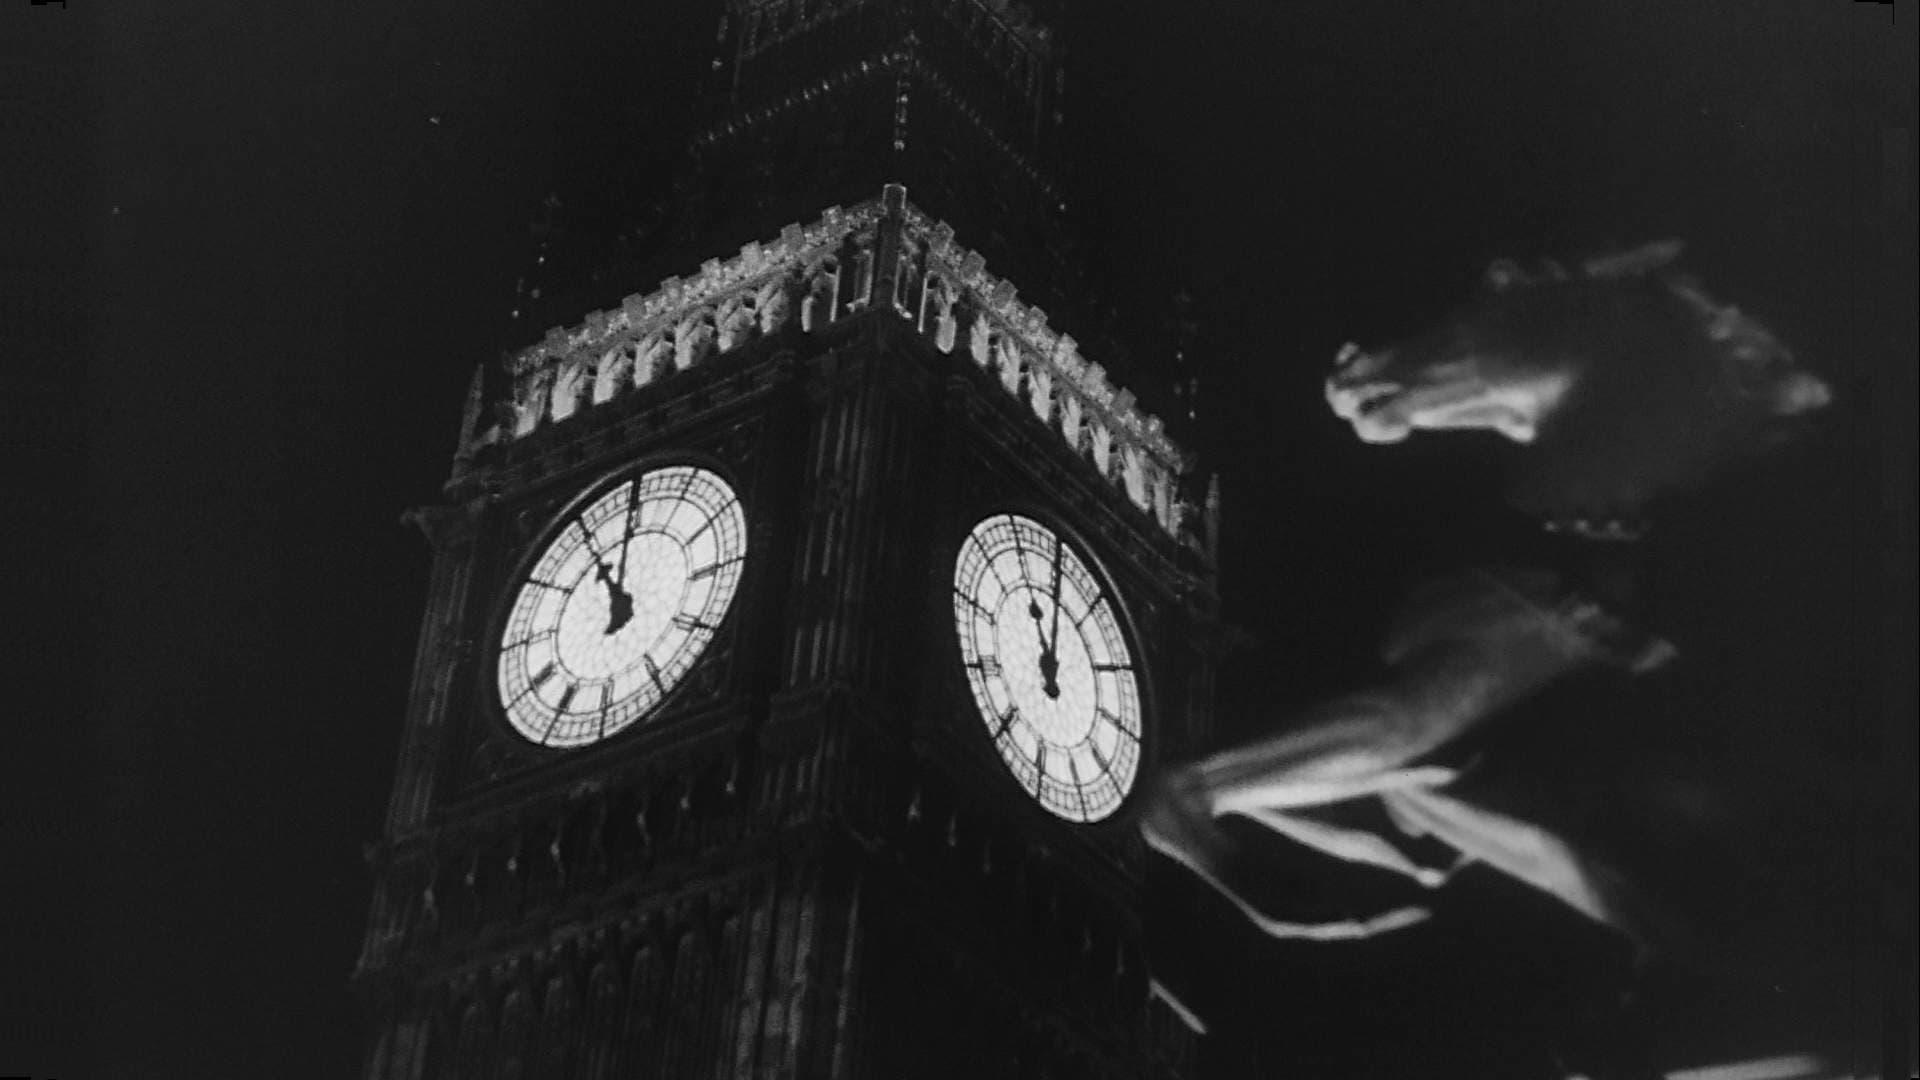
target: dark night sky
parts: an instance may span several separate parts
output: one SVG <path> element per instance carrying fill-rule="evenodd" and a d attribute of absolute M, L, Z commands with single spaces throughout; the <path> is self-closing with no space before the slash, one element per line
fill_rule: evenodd
<path fill-rule="evenodd" d="M 1882 647 L 1890 623 L 1910 635 L 1913 578 L 1888 579 L 1885 546 L 1912 551 L 1913 11 L 1826 0 L 1390 5 L 1127 1 L 1082 5 L 1069 69 L 1079 223 L 1138 295 L 1187 281 L 1208 327 L 1212 457 L 1226 480 L 1228 613 L 1257 640 L 1227 672 L 1222 728 L 1236 733 L 1364 671 L 1380 620 L 1444 533 L 1449 499 L 1486 492 L 1443 475 L 1487 456 L 1482 447 L 1413 444 L 1393 455 L 1357 445 L 1323 412 L 1317 382 L 1337 344 L 1405 333 L 1461 295 L 1488 260 L 1682 236 L 1708 285 L 1771 323 L 1841 396 L 1826 428 L 1763 475 L 1734 478 L 1676 517 L 1661 554 L 1668 628 L 1713 677 L 1691 691 L 1719 718 L 1695 750 L 1726 755 L 1768 782 L 1762 890 L 1743 899 L 1757 925 L 1785 924 L 1775 1001 L 1755 1010 L 1711 979 L 1677 988 L 1672 1032 L 1738 1017 L 1804 1017 L 1812 1040 L 1875 1008 L 1872 927 L 1880 860 L 1901 849 L 1912 889 L 1912 732 L 1888 737 L 1881 717 L 1910 690 L 1911 654 Z M 32 8 L 36 34 L 60 18 L 72 62 L 45 61 L 83 104 L 28 103 L 85 135 L 72 183 L 39 182 L 77 200 L 91 265 L 82 302 L 59 305 L 88 343 L 90 531 L 104 543 L 90 648 L 95 721 L 77 750 L 98 829 L 54 827 L 45 846 L 85 859 L 40 922 L 47 977 L 20 1002 L 28 1059 L 0 1064 L 61 1077 L 336 1077 L 355 1069 L 361 1038 L 347 983 L 371 889 L 360 846 L 376 837 L 395 751 L 427 569 L 425 544 L 397 523 L 403 508 L 434 499 L 448 464 L 468 372 L 497 351 L 528 222 L 546 190 L 586 187 L 611 143 L 657 145 L 685 105 L 662 54 L 680 43 L 643 4 L 590 3 L 570 13 L 501 0 L 296 4 L 75 0 L 71 10 Z M 1457 998 L 1513 996 L 1484 982 L 1527 965 L 1474 959 L 1550 919 L 1530 909 L 1439 921 L 1407 942 L 1336 953 L 1261 944 L 1197 900 L 1210 919 L 1186 939 L 1231 1046 L 1247 1060 L 1325 1032 L 1389 1028 L 1384 1049 L 1326 1056 L 1328 1075 L 1450 1075 L 1468 1060 Z M 1900 174 L 1883 157 L 1883 128 L 1908 131 Z M 1216 997 L 1225 982 L 1259 987 L 1238 1007 Z"/>

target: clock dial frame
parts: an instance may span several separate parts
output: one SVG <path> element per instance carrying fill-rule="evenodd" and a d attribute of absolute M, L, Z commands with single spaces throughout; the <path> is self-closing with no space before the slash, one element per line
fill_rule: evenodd
<path fill-rule="evenodd" d="M 736 598 L 747 553 L 746 517 L 735 491 L 719 474 L 694 465 L 669 465 L 632 473 L 581 500 L 563 514 L 516 580 L 517 590 L 498 631 L 493 675 L 498 703 L 509 726 L 525 740 L 545 747 L 574 748 L 595 744 L 651 716 L 683 680 L 710 643 Z"/>
<path fill-rule="evenodd" d="M 961 543 L 955 562 L 952 603 L 962 665 L 976 711 L 986 725 L 986 735 L 1015 781 L 1044 809 L 1070 822 L 1089 823 L 1109 818 L 1128 797 L 1140 768 L 1143 733 L 1141 677 L 1112 592 L 1080 551 L 1057 530 L 1021 514 L 999 513 L 978 522 Z"/>

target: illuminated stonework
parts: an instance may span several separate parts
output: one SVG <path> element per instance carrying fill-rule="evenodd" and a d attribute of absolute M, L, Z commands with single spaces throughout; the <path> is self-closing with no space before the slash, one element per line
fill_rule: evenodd
<path fill-rule="evenodd" d="M 834 322 L 873 308 L 892 311 L 945 354 L 959 349 L 1137 507 L 1151 515 L 1168 534 L 1184 541 L 1200 515 L 1177 490 L 1189 459 L 1165 434 L 1161 420 L 1137 408 L 1131 393 L 1110 383 L 1102 366 L 1081 356 L 1074 338 L 1051 329 L 1043 311 L 1018 301 L 1014 284 L 987 272 L 983 256 L 955 243 L 952 229 L 907 204 L 904 187 L 889 184 L 882 197 L 850 208 L 832 207 L 811 225 L 789 225 L 771 242 L 746 244 L 731 260 L 710 260 L 690 279 L 670 278 L 652 293 L 628 296 L 618 309 L 591 313 L 579 326 L 551 329 L 543 341 L 508 358 L 513 394 L 492 416 L 471 408 L 462 434 L 462 455 L 470 455 L 485 445 L 512 441 L 632 390 L 667 379 L 763 337 L 792 332 L 816 334 Z M 875 265 L 884 251 L 892 254 L 890 274 Z"/>

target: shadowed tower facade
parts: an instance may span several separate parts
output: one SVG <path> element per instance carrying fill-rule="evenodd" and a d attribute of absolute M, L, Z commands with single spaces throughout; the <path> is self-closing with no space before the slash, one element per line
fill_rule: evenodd
<path fill-rule="evenodd" d="M 1044 13 L 974 0 L 736 0 L 714 8 L 714 58 L 659 242 L 642 258 L 569 269 L 557 254 L 525 312 L 555 326 L 475 371 L 449 479 L 438 500 L 411 513 L 433 549 L 429 591 L 385 833 L 372 852 L 377 887 L 356 978 L 372 1020 L 365 1077 L 1190 1077 L 1194 1038 L 1151 977 L 1142 936 L 1145 853 L 1131 822 L 1139 788 L 1158 762 L 1197 750 L 1209 732 L 1216 614 L 1212 508 L 1190 457 L 1065 327 L 1089 307 L 1054 180 L 1061 46 Z M 650 265 L 675 275 L 643 286 Z"/>

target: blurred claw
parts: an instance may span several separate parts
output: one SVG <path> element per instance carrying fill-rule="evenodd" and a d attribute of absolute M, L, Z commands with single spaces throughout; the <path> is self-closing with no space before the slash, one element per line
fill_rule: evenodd
<path fill-rule="evenodd" d="M 1242 907 L 1265 934 L 1277 939 L 1319 941 L 1350 941 L 1367 939 L 1427 921 L 1431 916 L 1431 910 L 1420 906 L 1401 907 L 1371 918 L 1362 920 L 1348 920 L 1320 923 L 1296 923 L 1277 920 L 1255 913 L 1251 907 Z"/>
<path fill-rule="evenodd" d="M 1160 777 L 1150 793 L 1137 827 L 1150 848 L 1211 880 L 1221 873 L 1234 853 L 1234 846 L 1216 824 L 1199 778 L 1190 770 L 1177 770 Z"/>

